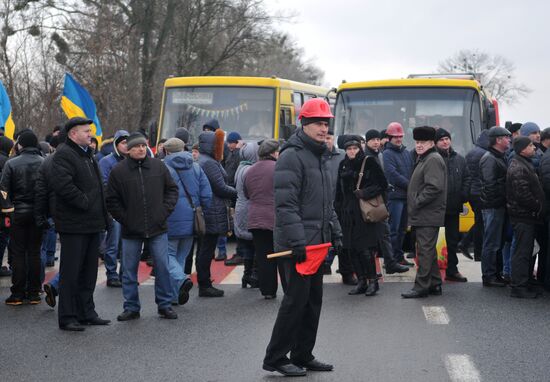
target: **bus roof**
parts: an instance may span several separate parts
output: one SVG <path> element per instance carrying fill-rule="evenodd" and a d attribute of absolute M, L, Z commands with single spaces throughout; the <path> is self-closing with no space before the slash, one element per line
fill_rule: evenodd
<path fill-rule="evenodd" d="M 330 90 L 323 87 L 293 81 L 274 77 L 258 77 L 224 76 L 197 76 L 193 77 L 174 77 L 166 79 L 165 83 L 165 87 L 205 86 L 236 86 L 259 87 L 284 88 L 298 90 L 315 94 L 325 94 Z"/>
<path fill-rule="evenodd" d="M 368 81 L 343 83 L 338 87 L 338 91 L 354 89 L 374 88 L 411 87 L 450 87 L 473 88 L 481 92 L 481 87 L 478 81 L 474 80 L 454 79 L 430 78 L 408 78 L 404 79 L 381 80 L 373 81 Z"/>

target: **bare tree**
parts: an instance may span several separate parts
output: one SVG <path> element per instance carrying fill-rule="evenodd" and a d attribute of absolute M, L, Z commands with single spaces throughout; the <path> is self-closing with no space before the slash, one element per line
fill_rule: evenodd
<path fill-rule="evenodd" d="M 438 71 L 443 73 L 466 72 L 470 72 L 475 73 L 480 82 L 489 93 L 499 101 L 507 104 L 511 104 L 517 102 L 522 98 L 528 95 L 532 91 L 527 86 L 517 81 L 515 77 L 515 66 L 511 61 L 500 55 L 491 55 L 487 53 L 476 50 L 462 50 L 451 57 L 439 62 Z"/>

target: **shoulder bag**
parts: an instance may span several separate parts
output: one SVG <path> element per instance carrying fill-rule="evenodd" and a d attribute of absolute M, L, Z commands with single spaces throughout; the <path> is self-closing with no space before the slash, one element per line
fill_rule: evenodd
<path fill-rule="evenodd" d="M 359 198 L 359 205 L 361 212 L 363 220 L 367 223 L 375 223 L 383 221 L 389 216 L 389 214 L 383 199 L 382 194 L 375 197 L 367 200 Z M 360 184 L 364 174 L 365 165 L 367 160 L 369 156 L 366 156 L 362 163 L 356 188 L 356 190 L 359 190 Z"/>

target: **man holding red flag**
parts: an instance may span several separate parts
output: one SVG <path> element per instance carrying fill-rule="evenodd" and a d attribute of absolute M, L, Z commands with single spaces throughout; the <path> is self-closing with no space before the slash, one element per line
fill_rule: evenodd
<path fill-rule="evenodd" d="M 334 247 L 338 253 L 342 248 L 340 226 L 333 208 L 333 192 L 331 186 L 331 174 L 325 162 L 326 146 L 324 142 L 328 131 L 329 121 L 333 116 L 327 102 L 319 98 L 308 100 L 303 106 L 299 116 L 302 125 L 282 148 L 276 166 L 274 178 L 275 202 L 275 211 L 274 246 L 276 251 L 292 249 L 292 257 L 281 260 L 287 287 L 278 314 L 263 365 L 264 370 L 276 371 L 286 376 L 306 376 L 306 370 L 319 371 L 332 371 L 334 366 L 317 361 L 312 353 L 316 338 L 322 302 L 322 292 L 323 274 L 321 266 L 313 275 L 300 275 L 296 269 L 296 264 L 306 262 L 306 246 L 330 242 L 332 237 Z M 286 357 L 290 351 L 290 358 Z"/>

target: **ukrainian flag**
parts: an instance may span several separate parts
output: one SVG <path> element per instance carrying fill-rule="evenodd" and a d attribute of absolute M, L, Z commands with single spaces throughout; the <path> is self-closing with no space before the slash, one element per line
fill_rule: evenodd
<path fill-rule="evenodd" d="M 12 118 L 11 111 L 11 104 L 7 93 L 1 81 L 0 82 L 0 127 L 3 127 L 4 131 L 4 135 L 12 140 L 15 130 L 15 126 Z"/>
<path fill-rule="evenodd" d="M 65 76 L 63 93 L 61 99 L 61 106 L 66 115 L 69 119 L 75 117 L 81 117 L 90 119 L 93 121 L 92 128 L 92 132 L 101 145 L 102 133 L 101 125 L 97 116 L 95 103 L 87 90 L 78 83 L 74 79 L 70 74 L 66 73 Z"/>

